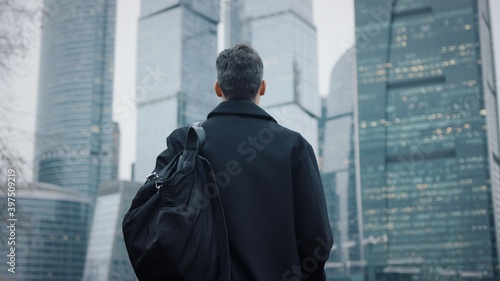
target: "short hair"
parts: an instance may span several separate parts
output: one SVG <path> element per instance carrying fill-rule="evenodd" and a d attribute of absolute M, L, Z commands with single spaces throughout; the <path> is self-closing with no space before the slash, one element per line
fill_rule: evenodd
<path fill-rule="evenodd" d="M 263 77 L 263 63 L 258 53 L 249 45 L 244 43 L 240 43 L 230 48 L 223 50 L 218 56 L 216 60 L 217 76 L 217 81 L 224 95 L 228 99 L 254 99 L 261 85 Z"/>

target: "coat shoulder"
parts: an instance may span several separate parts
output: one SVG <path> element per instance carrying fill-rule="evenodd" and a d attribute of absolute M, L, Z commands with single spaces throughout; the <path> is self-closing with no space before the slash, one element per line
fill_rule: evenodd
<path fill-rule="evenodd" d="M 309 143 L 300 133 L 282 126 L 282 130 L 285 138 L 288 139 L 291 144 L 294 151 L 299 152 L 305 149 L 307 149 L 312 146 Z"/>

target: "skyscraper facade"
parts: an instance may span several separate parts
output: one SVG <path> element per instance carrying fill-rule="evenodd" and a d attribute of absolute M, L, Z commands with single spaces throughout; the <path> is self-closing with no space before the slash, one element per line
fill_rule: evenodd
<path fill-rule="evenodd" d="M 274 1 L 258 0 L 236 0 L 226 2 L 225 7 L 226 48 L 241 42 L 248 42 L 257 50 L 264 63 L 264 78 L 267 83 L 266 95 L 261 99 L 261 105 L 282 124 L 293 130 L 300 132 L 311 144 L 317 153 L 318 149 L 318 133 L 317 119 L 321 114 L 321 105 L 318 87 L 317 52 L 316 27 L 313 25 L 312 0 L 278 0 Z"/>
<path fill-rule="evenodd" d="M 354 103 L 356 92 L 356 55 L 354 46 L 342 56 L 335 65 L 331 73 L 329 96 L 325 100 L 325 108 L 323 118 L 324 129 L 323 127 L 324 136 L 320 142 L 321 160 L 321 172 L 332 230 L 335 238 L 335 244 L 331 253 L 329 261 L 326 266 L 328 275 L 331 280 L 339 280 L 346 277 L 362 277 L 364 273 L 364 262 L 362 254 L 362 240 L 359 232 L 358 205 L 358 193 L 356 181 L 355 144 L 355 126 Z"/>
<path fill-rule="evenodd" d="M 498 244 L 500 173 L 497 98 L 494 75 L 491 36 L 490 13 L 487 0 L 424 0 L 420 1 L 402 0 L 355 0 L 358 92 L 357 105 L 359 133 L 359 158 L 363 237 L 373 237 L 364 249 L 368 280 L 499 280 Z"/>
<path fill-rule="evenodd" d="M 18 183 L 15 196 L 15 217 L 17 221 L 8 223 L 13 227 L 1 227 L 0 234 L 4 237 L 14 237 L 9 243 L 1 243 L 2 256 L 0 254 L 0 261 L 5 269 L 0 274 L 0 280 L 15 280 L 64 281 L 81 281 L 85 262 L 85 254 L 87 249 L 88 235 L 87 226 L 88 216 L 93 203 L 91 198 L 64 187 L 46 183 L 31 183 L 23 186 Z M 7 202 L 7 194 L 3 194 L 0 199 Z M 13 272 L 8 272 L 6 268 L 13 268 Z"/>
<path fill-rule="evenodd" d="M 84 274 L 83 281 L 135 281 L 136 277 L 129 259 L 124 240 L 122 229 L 122 224 L 123 218 L 130 207 L 131 203 L 141 184 L 139 183 L 123 181 L 114 181 L 102 184 L 97 198 L 92 227 L 89 239 L 89 243 Z"/>
<path fill-rule="evenodd" d="M 45 15 L 41 38 L 39 90 L 36 131 L 34 177 L 36 181 L 53 183 L 95 198 L 100 182 L 112 180 L 116 176 L 113 160 L 116 156 L 113 149 L 113 139 L 114 125 L 112 121 L 112 104 L 116 0 L 81 0 L 67 1 L 45 0 L 44 7 Z"/>
<path fill-rule="evenodd" d="M 110 171 L 111 173 L 111 179 L 114 180 L 118 179 L 119 175 L 120 150 L 120 146 L 121 142 L 120 143 L 121 135 L 120 130 L 119 123 L 115 122 L 113 122 L 113 128 L 114 126 L 112 140 L 111 152 L 112 150 L 111 167 Z"/>
<path fill-rule="evenodd" d="M 157 155 L 166 148 L 165 141 L 166 136 L 177 127 L 187 125 L 195 121 L 204 120 L 209 112 L 219 102 L 213 91 L 213 84 L 216 79 L 215 62 L 217 55 L 217 25 L 219 21 L 219 5 L 217 0 L 202 1 L 198 0 L 192 1 L 170 0 L 142 0 L 138 31 L 136 98 L 138 120 L 137 125 L 137 143 L 135 171 L 135 175 L 138 180 L 144 179 L 154 169 L 154 161 Z"/>

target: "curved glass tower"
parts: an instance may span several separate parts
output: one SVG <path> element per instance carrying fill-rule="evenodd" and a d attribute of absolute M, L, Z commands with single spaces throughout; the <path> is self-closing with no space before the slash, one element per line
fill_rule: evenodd
<path fill-rule="evenodd" d="M 130 203 L 134 198 L 141 183 L 130 182 L 126 181 L 114 181 L 101 184 L 96 203 L 92 227 L 89 238 L 89 243 L 84 274 L 81 281 L 133 281 L 137 280 L 126 249 L 122 229 L 122 224 L 123 218 L 130 208 Z"/>
<path fill-rule="evenodd" d="M 13 260 L 6 255 L 12 252 L 11 247 L 15 247 L 15 274 L 2 270 L 0 279 L 5 280 L 73 281 L 81 281 L 85 262 L 85 254 L 87 250 L 88 237 L 87 224 L 89 212 L 92 205 L 92 199 L 77 192 L 71 191 L 59 186 L 45 183 L 33 183 L 26 186 L 18 186 L 16 193 L 16 221 L 11 223 L 15 225 L 15 229 L 10 229 L 4 226 L 0 230 L 0 236 L 5 237 L 12 237 L 11 230 L 16 231 L 10 244 L 2 242 L 0 248 L 4 254 L 0 255 L 0 261 L 4 267 Z M 2 194 L 0 200 L 7 202 L 6 194 Z"/>
<path fill-rule="evenodd" d="M 35 181 L 45 182 L 59 185 L 95 198 L 100 182 L 112 180 L 116 175 L 116 157 L 113 147 L 113 134 L 116 128 L 112 122 L 112 101 L 115 23 L 115 0 L 81 0 L 67 1 L 45 0 L 44 5 L 46 16 L 43 21 L 36 133 L 34 176 Z"/>
<path fill-rule="evenodd" d="M 325 100 L 323 117 L 322 122 L 324 135 L 320 145 L 322 153 L 322 177 L 332 229 L 336 241 L 332 250 L 329 261 L 326 266 L 329 278 L 344 276 L 362 276 L 364 267 L 361 252 L 361 239 L 359 229 L 357 187 L 356 181 L 355 142 L 355 111 L 354 104 L 356 92 L 356 57 L 355 48 L 351 47 L 338 61 L 331 72 L 329 97 Z"/>

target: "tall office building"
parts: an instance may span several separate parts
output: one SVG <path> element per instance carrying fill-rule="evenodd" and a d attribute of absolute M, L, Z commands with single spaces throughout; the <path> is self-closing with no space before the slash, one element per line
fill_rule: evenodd
<path fill-rule="evenodd" d="M 225 20 L 226 48 L 241 42 L 248 42 L 255 48 L 262 58 L 264 65 L 264 78 L 267 83 L 266 95 L 261 99 L 261 105 L 282 124 L 289 128 L 299 132 L 310 142 L 314 149 L 318 152 L 318 130 L 317 119 L 321 114 L 321 105 L 318 90 L 317 52 L 316 29 L 313 23 L 312 0 L 277 0 L 273 1 L 259 0 L 231 0 L 225 6 Z"/>
<path fill-rule="evenodd" d="M 356 177 L 355 152 L 355 134 L 354 103 L 356 92 L 356 78 L 355 74 L 356 64 L 356 55 L 354 46 L 346 52 L 337 62 L 331 73 L 329 96 L 324 101 L 325 108 L 322 120 L 324 136 L 320 142 L 321 160 L 321 171 L 330 220 L 335 240 L 335 244 L 326 267 L 328 276 L 332 280 L 341 280 L 347 276 L 356 281 L 355 277 L 362 277 L 364 273 L 364 265 L 361 253 L 361 238 L 359 234 L 358 203 Z"/>
<path fill-rule="evenodd" d="M 364 238 L 374 236 L 373 242 L 365 247 L 368 280 L 499 280 L 498 242 L 500 221 L 500 163 L 497 108 L 497 94 L 494 77 L 490 16 L 488 0 L 355 0 L 358 92 L 357 107 L 359 126 L 359 160 Z"/>
<path fill-rule="evenodd" d="M 172 0 L 142 0 L 138 31 L 137 72 L 136 99 L 138 120 L 137 125 L 137 144 L 135 170 L 135 177 L 139 180 L 144 180 L 154 168 L 156 156 L 166 148 L 165 139 L 173 130 L 180 126 L 188 125 L 193 122 L 206 119 L 207 115 L 219 102 L 213 91 L 213 84 L 216 79 L 215 60 L 217 56 L 217 25 L 219 21 L 219 5 L 217 0 L 192 1 Z"/>
<path fill-rule="evenodd" d="M 30 251 L 23 254 L 28 259 L 26 273 L 20 280 L 81 280 L 83 272 L 94 202 L 100 183 L 115 179 L 117 175 L 117 127 L 112 121 L 112 105 L 116 0 L 76 0 L 70 1 L 44 0 L 44 16 L 41 39 L 40 67 L 34 165 L 34 181 L 53 184 L 62 187 L 48 192 L 35 192 L 29 204 L 22 199 L 23 214 L 34 218 L 34 231 L 31 235 L 39 235 L 33 240 L 26 238 L 29 243 L 19 245 L 19 249 L 26 247 Z M 72 195 L 73 201 L 66 203 L 65 194 L 76 191 L 78 195 Z M 44 193 L 56 198 L 64 198 L 58 201 L 51 200 Z M 86 206 L 77 200 L 86 200 Z M 43 201 L 35 196 L 45 196 Z M 20 267 L 19 272 L 26 272 Z"/>
<path fill-rule="evenodd" d="M 45 183 L 31 183 L 23 186 L 18 183 L 15 196 L 16 203 L 14 221 L 7 222 L 0 230 L 0 235 L 5 238 L 5 243 L 1 243 L 0 248 L 2 252 L 0 259 L 4 270 L 0 273 L 0 280 L 75 281 L 81 281 L 84 267 L 88 238 L 87 224 L 89 212 L 93 204 L 91 198 L 63 187 Z M 7 202 L 7 193 L 2 193 L 0 200 Z M 11 267 L 15 273 L 6 271 Z M 8 237 L 13 238 L 7 241 Z M 6 214 L 8 209 L 4 209 Z"/>
<path fill-rule="evenodd" d="M 121 181 L 115 181 L 102 184 L 99 193 L 96 203 L 91 233 L 90 231 L 89 243 L 84 274 L 83 281 L 135 281 L 136 277 L 129 259 L 124 240 L 122 229 L 122 222 L 124 217 L 130 206 L 133 199 L 141 185 L 140 183 Z"/>
<path fill-rule="evenodd" d="M 59 185 L 95 198 L 100 183 L 115 178 L 113 158 L 113 134 L 115 127 L 112 121 L 112 105 L 115 23 L 115 0 L 80 0 L 68 1 L 46 0 L 44 4 L 45 17 L 43 23 L 41 39 L 39 90 L 36 131 L 34 175 L 35 180 Z"/>
<path fill-rule="evenodd" d="M 112 155 L 111 162 L 111 180 L 115 180 L 118 179 L 119 175 L 120 146 L 121 142 L 120 143 L 121 135 L 120 130 L 119 123 L 115 122 L 113 122 L 113 134 L 112 138 L 111 155 Z"/>

